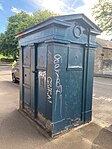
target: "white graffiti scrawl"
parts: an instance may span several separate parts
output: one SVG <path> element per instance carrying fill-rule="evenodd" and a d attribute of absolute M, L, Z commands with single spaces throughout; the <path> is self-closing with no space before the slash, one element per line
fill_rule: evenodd
<path fill-rule="evenodd" d="M 55 106 L 55 111 L 56 113 L 57 101 L 57 100 L 59 96 L 60 104 L 60 115 L 62 115 L 62 87 L 60 77 L 60 73 L 61 69 L 60 71 L 60 65 L 62 62 L 62 56 L 60 54 L 56 54 L 55 56 L 54 54 L 54 69 L 56 77 L 56 93 Z"/>
<path fill-rule="evenodd" d="M 50 103 L 52 103 L 52 79 L 53 78 L 49 77 L 47 79 L 47 98 Z"/>

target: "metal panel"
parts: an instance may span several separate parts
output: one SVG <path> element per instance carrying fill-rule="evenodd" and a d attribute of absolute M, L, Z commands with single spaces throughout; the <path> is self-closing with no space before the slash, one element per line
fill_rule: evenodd
<path fill-rule="evenodd" d="M 46 71 L 38 71 L 38 112 L 44 116 L 46 115 Z"/>
<path fill-rule="evenodd" d="M 47 49 L 47 95 L 46 110 L 46 118 L 50 120 L 52 120 L 52 109 L 53 95 L 52 97 L 53 93 L 53 46 L 51 46 L 49 45 Z"/>
<path fill-rule="evenodd" d="M 82 48 L 80 46 L 74 45 L 72 46 L 70 46 L 68 56 L 69 56 L 68 59 L 68 68 L 75 68 L 73 69 L 78 68 L 82 68 L 83 63 L 82 59 L 83 55 L 82 57 L 83 52 Z"/>
<path fill-rule="evenodd" d="M 20 98 L 19 105 L 20 109 L 23 109 L 23 99 L 24 95 L 23 88 L 24 90 L 23 84 L 23 80 L 24 82 L 23 77 L 24 72 L 23 65 L 24 53 L 23 55 L 24 51 L 23 53 L 23 48 L 22 46 L 19 50 L 19 59 L 20 65 L 20 69 L 19 74 L 20 72 L 19 76 L 20 74 L 20 83 L 19 81 L 20 89 Z"/>
<path fill-rule="evenodd" d="M 66 97 L 65 102 L 66 100 L 65 107 L 66 118 L 68 118 L 72 120 L 78 119 L 80 122 L 81 118 L 81 110 L 82 94 L 82 86 L 83 70 L 82 72 L 83 68 L 82 69 L 83 65 L 83 47 L 79 46 L 78 46 L 74 44 L 73 46 L 70 46 L 68 54 L 68 65 L 66 75 L 66 81 L 67 79 L 65 87 L 66 89 Z"/>
<path fill-rule="evenodd" d="M 67 61 L 67 53 L 68 47 L 60 44 L 54 44 L 53 62 L 54 64 L 53 69 L 54 67 L 53 74 L 53 106 L 52 111 L 53 109 L 52 114 L 53 114 L 52 116 L 52 120 L 53 122 L 57 122 L 57 124 L 59 120 L 60 121 L 65 118 L 65 93 L 66 95 L 65 86 L 66 75 Z"/>
<path fill-rule="evenodd" d="M 70 119 L 72 120 L 79 119 L 80 122 L 81 118 L 81 110 L 82 94 L 82 71 L 68 71 L 66 75 L 67 77 L 67 79 L 65 79 L 70 81 L 66 81 L 66 96 L 65 111 L 66 115 L 65 117 Z"/>
<path fill-rule="evenodd" d="M 37 48 L 37 64 L 36 69 L 38 72 L 38 80 L 36 80 L 37 86 L 36 93 L 37 91 L 37 100 L 36 98 L 37 102 L 37 112 L 39 117 L 41 115 L 45 117 L 46 113 L 46 55 L 47 51 L 46 46 L 45 44 L 39 44 Z"/>
<path fill-rule="evenodd" d="M 84 112 L 85 110 L 85 117 L 84 115 L 85 119 L 85 122 L 87 122 L 91 121 L 92 117 L 92 98 L 93 86 L 93 82 L 94 68 L 94 51 L 95 53 L 94 49 L 90 48 L 88 54 L 88 63 L 87 76 L 86 93 L 85 109 Z"/>
<path fill-rule="evenodd" d="M 35 116 L 35 114 L 36 110 L 35 112 L 36 106 L 35 102 L 36 100 L 35 101 L 36 96 L 35 90 L 36 82 L 35 80 L 37 79 L 37 73 L 32 73 L 35 72 L 36 66 L 36 45 L 32 45 L 31 48 L 31 74 L 30 72 L 31 78 L 31 106 L 33 113 L 34 118 Z"/>
<path fill-rule="evenodd" d="M 31 84 L 31 70 L 28 68 L 24 68 L 24 84 L 26 84 L 30 86 Z"/>
<path fill-rule="evenodd" d="M 39 46 L 38 47 L 38 62 L 36 63 L 38 63 L 37 67 L 39 68 L 37 69 L 46 69 L 46 49 L 45 45 L 41 45 Z"/>
<path fill-rule="evenodd" d="M 31 104 L 31 92 L 30 88 L 29 88 L 25 86 L 24 87 L 24 104 L 30 108 Z"/>
<path fill-rule="evenodd" d="M 23 81 L 24 79 L 23 84 L 23 91 L 24 95 L 23 100 L 23 105 L 26 110 L 31 110 L 31 47 L 27 46 L 23 48 L 23 53 L 24 57 L 23 62 L 23 73 L 24 71 L 23 76 Z"/>
<path fill-rule="evenodd" d="M 24 65 L 30 66 L 31 62 L 31 53 L 30 48 L 32 47 L 28 47 L 28 46 L 24 48 Z"/>
<path fill-rule="evenodd" d="M 53 129 L 53 133 L 55 133 L 67 127 L 72 127 L 75 125 L 79 125 L 81 121 L 82 107 L 82 101 L 83 77 L 83 55 L 84 50 L 82 46 L 74 45 L 67 46 L 56 44 L 54 46 L 53 60 L 54 62 L 53 82 L 53 104 L 52 113 Z"/>

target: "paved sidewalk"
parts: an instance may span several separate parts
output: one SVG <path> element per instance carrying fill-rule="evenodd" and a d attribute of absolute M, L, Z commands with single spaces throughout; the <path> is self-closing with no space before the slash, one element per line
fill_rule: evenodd
<path fill-rule="evenodd" d="M 0 74 L 0 149 L 112 149 L 112 132 L 109 131 L 104 128 L 101 127 L 94 123 L 93 122 L 78 129 L 74 129 L 67 133 L 61 136 L 56 139 L 50 139 L 46 137 L 43 135 L 43 131 L 39 127 L 35 127 L 35 124 L 30 121 L 29 119 L 24 116 L 18 111 L 19 97 L 19 89 L 18 84 L 11 83 L 11 79 L 10 75 L 7 74 L 11 74 L 10 70 L 7 68 L 2 70 Z"/>
<path fill-rule="evenodd" d="M 11 63 L 1 62 L 0 61 L 0 66 L 11 66 L 12 64 Z"/>

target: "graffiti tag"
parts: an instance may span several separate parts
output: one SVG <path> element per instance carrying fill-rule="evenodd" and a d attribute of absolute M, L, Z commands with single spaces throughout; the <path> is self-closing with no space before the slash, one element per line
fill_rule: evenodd
<path fill-rule="evenodd" d="M 60 71 L 60 65 L 62 62 L 62 56 L 60 54 L 56 54 L 55 56 L 54 54 L 54 69 L 56 77 L 56 95 L 55 106 L 55 110 L 56 112 L 57 102 L 57 98 L 59 94 L 60 104 L 60 115 L 62 111 L 62 87 L 60 79 L 60 73 L 61 69 Z"/>
<path fill-rule="evenodd" d="M 49 77 L 47 79 L 47 98 L 50 103 L 52 103 L 52 79 L 53 78 Z"/>

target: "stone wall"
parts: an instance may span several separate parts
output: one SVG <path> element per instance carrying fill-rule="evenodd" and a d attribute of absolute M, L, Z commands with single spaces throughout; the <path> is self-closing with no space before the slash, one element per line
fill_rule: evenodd
<path fill-rule="evenodd" d="M 106 49 L 100 48 L 96 48 L 95 53 L 95 57 L 94 70 L 94 74 L 97 75 L 112 75 L 112 49 Z"/>

